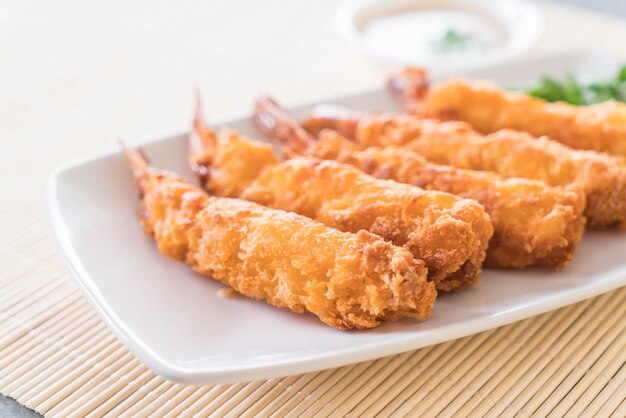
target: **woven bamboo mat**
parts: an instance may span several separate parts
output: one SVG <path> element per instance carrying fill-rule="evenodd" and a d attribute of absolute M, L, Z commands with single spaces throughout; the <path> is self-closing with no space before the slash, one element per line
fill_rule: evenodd
<path fill-rule="evenodd" d="M 48 225 L 45 204 L 45 178 L 58 165 L 111 145 L 118 135 L 131 138 L 185 129 L 189 121 L 192 82 L 204 89 L 207 111 L 215 115 L 244 110 L 259 91 L 270 91 L 286 101 L 303 100 L 376 85 L 388 69 L 353 53 L 336 40 L 331 23 L 335 1 L 295 2 L 270 0 L 262 2 L 180 2 L 174 7 L 166 1 L 90 2 L 6 2 L 0 15 L 0 64 L 3 69 L 0 81 L 0 369 L 0 392 L 48 416 L 272 416 L 387 416 L 391 415 L 430 416 L 626 416 L 626 289 L 621 289 L 556 311 L 462 339 L 382 359 L 309 374 L 242 384 L 196 387 L 173 384 L 153 374 L 115 339 L 77 289 L 55 248 Z M 538 54 L 579 49 L 601 49 L 625 58 L 626 23 L 612 18 L 547 4 L 544 9 L 548 23 L 546 37 L 533 53 Z"/>

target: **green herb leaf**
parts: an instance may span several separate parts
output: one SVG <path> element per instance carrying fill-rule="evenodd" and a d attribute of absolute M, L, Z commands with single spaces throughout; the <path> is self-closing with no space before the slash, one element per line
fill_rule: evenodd
<path fill-rule="evenodd" d="M 598 103 L 611 100 L 626 102 L 626 64 L 620 68 L 620 69 L 613 80 L 602 82 L 598 82 L 587 84 L 582 83 L 570 74 L 566 74 L 563 80 L 561 81 L 548 77 L 543 77 L 537 85 L 527 90 L 528 94 L 545 100 L 551 102 L 561 101 L 575 105 L 586 105 Z"/>
<path fill-rule="evenodd" d="M 588 86 L 585 103 L 592 104 L 603 102 L 609 100 L 613 98 L 613 92 L 609 84 L 592 84 Z"/>
<path fill-rule="evenodd" d="M 434 49 L 441 53 L 449 53 L 454 52 L 463 51 L 467 50 L 470 45 L 475 42 L 474 38 L 469 35 L 463 34 L 451 29 L 446 32 L 442 38 L 432 43 Z"/>
<path fill-rule="evenodd" d="M 535 88 L 528 91 L 531 95 L 537 97 L 542 98 L 549 101 L 555 101 L 562 100 L 563 97 L 565 97 L 565 92 L 564 88 L 562 84 L 553 79 L 548 77 L 544 77 L 539 85 Z"/>
<path fill-rule="evenodd" d="M 576 105 L 580 105 L 583 104 L 583 100 L 582 89 L 577 80 L 570 74 L 566 74 L 565 80 L 563 84 L 564 90 L 564 100 L 568 103 Z"/>

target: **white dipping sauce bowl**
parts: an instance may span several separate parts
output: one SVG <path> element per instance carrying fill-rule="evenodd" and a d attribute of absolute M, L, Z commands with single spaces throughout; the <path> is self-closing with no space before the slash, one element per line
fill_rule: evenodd
<path fill-rule="evenodd" d="M 435 69 L 470 69 L 491 65 L 511 59 L 525 52 L 537 43 L 543 34 L 544 22 L 542 13 L 533 1 L 526 0 L 347 0 L 339 8 L 335 17 L 336 28 L 344 39 L 354 48 L 368 55 L 386 62 L 404 65 L 414 65 Z M 450 46 L 442 40 L 450 29 L 471 41 Z"/>

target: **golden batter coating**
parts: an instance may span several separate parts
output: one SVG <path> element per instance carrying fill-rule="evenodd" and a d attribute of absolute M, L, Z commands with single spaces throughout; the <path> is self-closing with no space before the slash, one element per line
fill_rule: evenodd
<path fill-rule="evenodd" d="M 543 181 L 549 185 L 575 188 L 585 193 L 586 197 L 585 215 L 589 226 L 598 228 L 619 227 L 626 230 L 626 165 L 621 158 L 593 151 L 575 150 L 564 145 L 544 138 L 536 138 L 527 133 L 510 130 L 503 130 L 487 135 L 480 134 L 465 122 L 443 122 L 432 119 L 425 119 L 411 115 L 373 114 L 353 114 L 352 119 L 355 124 L 352 138 L 363 149 L 372 146 L 385 147 L 395 145 L 415 151 L 431 162 L 467 169 L 491 171 L 506 177 L 520 177 Z M 325 118 L 314 117 L 315 123 L 308 123 L 316 130 L 334 127 L 327 108 Z M 346 126 L 346 109 L 336 126 Z"/>
<path fill-rule="evenodd" d="M 417 153 L 401 147 L 391 146 L 386 148 L 372 147 L 363 150 L 353 149 L 354 144 L 334 131 L 324 130 L 308 152 L 318 157 L 331 159 L 352 165 L 377 178 L 389 179 L 418 186 L 428 190 L 438 190 L 477 200 L 484 206 L 494 225 L 494 234 L 489 243 L 485 265 L 489 267 L 510 268 L 520 268 L 539 266 L 559 269 L 570 261 L 584 231 L 585 219 L 582 213 L 585 206 L 584 193 L 559 187 L 551 187 L 542 182 L 521 178 L 505 178 L 492 172 L 461 169 L 449 166 L 430 163 Z"/>
<path fill-rule="evenodd" d="M 135 177 L 141 200 L 139 214 L 146 233 L 154 237 L 161 253 L 188 263 L 196 271 L 227 284 L 240 293 L 298 313 L 311 312 L 327 325 L 340 329 L 362 329 L 376 327 L 384 320 L 395 320 L 405 316 L 423 320 L 431 314 L 436 295 L 434 284 L 426 280 L 427 270 L 422 262 L 413 258 L 407 249 L 397 247 L 366 231 L 355 234 L 337 231 L 305 217 L 237 199 L 210 197 L 175 174 L 151 169 L 138 152 L 126 148 L 125 152 Z"/>
<path fill-rule="evenodd" d="M 430 86 L 425 72 L 419 69 L 411 68 L 392 76 L 391 83 L 397 90 L 401 90 L 407 100 L 407 108 L 418 113 L 422 116 L 448 120 L 458 120 L 467 122 L 482 133 L 491 133 L 503 129 L 513 129 L 530 133 L 535 136 L 546 136 L 576 149 L 594 150 L 619 156 L 626 157 L 626 104 L 612 101 L 586 106 L 577 106 L 561 102 L 551 103 L 522 92 L 508 92 L 492 82 L 481 80 L 475 81 L 462 78 L 455 78 Z"/>
<path fill-rule="evenodd" d="M 485 263 L 489 267 L 520 268 L 534 266 L 542 266 L 557 269 L 570 261 L 584 230 L 585 219 L 582 214 L 585 204 L 584 193 L 559 187 L 551 187 L 542 182 L 521 178 L 506 178 L 491 172 L 467 170 L 428 162 L 420 155 L 408 149 L 392 145 L 386 148 L 372 147 L 361 150 L 358 144 L 349 140 L 333 130 L 322 130 L 317 140 L 297 127 L 297 123 L 274 102 L 265 102 L 266 121 L 271 113 L 283 125 L 292 125 L 291 130 L 284 127 L 280 131 L 265 129 L 275 140 L 292 148 L 292 152 L 333 160 L 352 165 L 377 178 L 389 179 L 418 186 L 426 189 L 443 191 L 479 201 L 490 215 L 494 226 L 494 234 L 490 242 Z M 345 109 L 337 111 L 332 106 L 326 106 L 322 112 L 316 111 L 306 127 L 317 131 L 326 126 L 334 126 L 335 119 L 339 129 L 348 134 L 356 132 L 356 118 Z"/>
<path fill-rule="evenodd" d="M 488 242 L 493 232 L 491 222 L 483 207 L 475 201 L 460 198 L 450 194 L 426 190 L 391 181 L 376 179 L 351 166 L 315 158 L 301 157 L 278 163 L 277 156 L 271 157 L 272 149 L 269 145 L 249 140 L 229 131 L 216 136 L 210 128 L 196 122 L 195 134 L 190 138 L 191 158 L 196 170 L 204 173 L 203 184 L 208 191 L 219 196 L 238 197 L 270 207 L 294 212 L 314 219 L 339 230 L 353 232 L 366 230 L 407 249 L 418 259 L 424 260 L 429 271 L 428 277 L 435 282 L 438 290 L 451 291 L 477 283 Z M 239 165 L 253 166 L 257 176 L 238 176 Z"/>

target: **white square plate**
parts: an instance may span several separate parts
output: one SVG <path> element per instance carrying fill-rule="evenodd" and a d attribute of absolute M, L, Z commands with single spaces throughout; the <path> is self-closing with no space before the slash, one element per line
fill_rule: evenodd
<path fill-rule="evenodd" d="M 136 219 L 137 198 L 131 175 L 121 154 L 113 152 L 63 167 L 50 177 L 49 202 L 52 225 L 64 256 L 79 285 L 109 326 L 131 351 L 156 372 L 175 381 L 197 384 L 229 383 L 288 375 L 344 365 L 393 354 L 457 338 L 532 316 L 626 285 L 626 233 L 613 230 L 587 232 L 572 263 L 558 274 L 542 270 L 506 271 L 484 271 L 482 284 L 474 288 L 440 298 L 431 317 L 424 322 L 403 320 L 368 331 L 341 332 L 327 327 L 311 315 L 299 315 L 242 297 L 224 298 L 218 295 L 221 284 L 196 274 L 183 264 L 166 258 L 158 252 L 152 240 L 145 236 Z M 567 71 L 583 76 L 612 76 L 618 65 L 617 60 L 593 54 L 565 56 L 505 65 L 472 73 L 476 77 L 487 77 L 508 85 L 535 79 L 545 74 L 561 75 Z M 185 135 L 179 135 L 145 144 L 144 148 L 156 167 L 174 170 L 192 179 L 186 164 Z M 397 110 L 397 104 L 381 86 L 382 89 L 324 101 L 366 110 Z M 225 122 L 231 127 L 257 139 L 263 138 L 248 116 Z M 309 107 L 303 106 L 292 110 L 299 115 Z"/>

